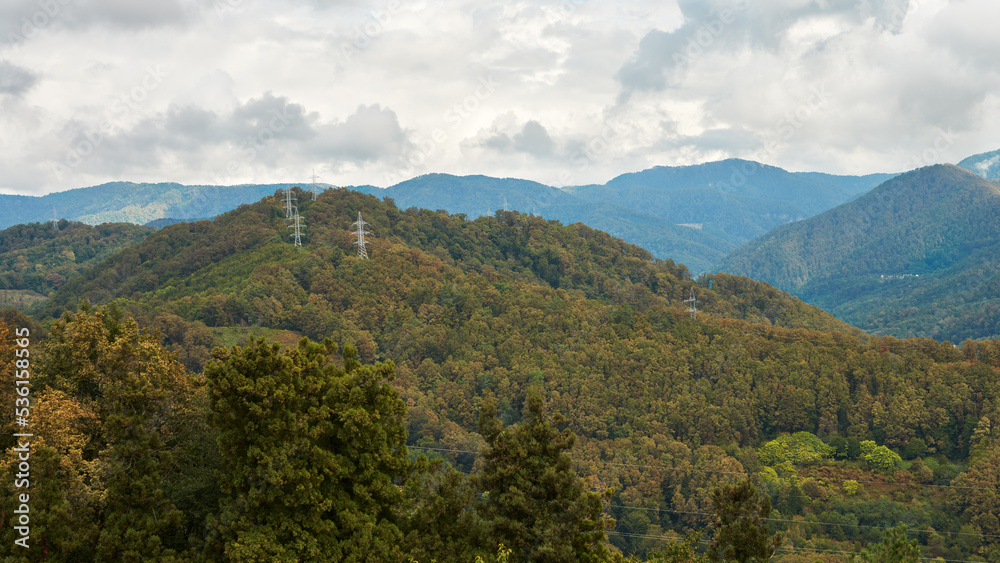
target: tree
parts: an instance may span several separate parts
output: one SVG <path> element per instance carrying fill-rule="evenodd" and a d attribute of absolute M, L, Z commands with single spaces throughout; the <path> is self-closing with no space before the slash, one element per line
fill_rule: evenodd
<path fill-rule="evenodd" d="M 885 532 L 882 543 L 867 547 L 859 554 L 851 557 L 854 563 L 916 563 L 920 561 L 921 555 L 917 540 L 907 541 L 907 529 L 904 524 L 894 529 Z"/>
<path fill-rule="evenodd" d="M 479 424 L 480 432 L 487 441 L 487 449 L 483 453 L 483 467 L 477 481 L 484 493 L 479 508 L 489 530 L 493 542 L 502 543 L 512 549 L 515 559 L 543 562 L 602 561 L 608 558 L 605 529 L 614 522 L 602 516 L 601 496 L 585 489 L 583 481 L 573 471 L 568 452 L 576 438 L 569 430 L 560 431 L 556 428 L 565 422 L 558 413 L 550 420 L 543 415 L 543 401 L 537 389 L 532 388 L 527 396 L 526 415 L 521 424 L 505 429 L 497 416 L 496 405 L 487 399 L 481 407 Z"/>
<path fill-rule="evenodd" d="M 716 488 L 713 492 L 712 499 L 715 512 L 712 523 L 716 533 L 709 546 L 708 553 L 711 561 L 766 562 L 771 557 L 782 541 L 782 533 L 772 536 L 766 521 L 771 511 L 771 504 L 768 496 L 760 494 L 754 485 L 748 478 L 735 485 Z"/>
<path fill-rule="evenodd" d="M 485 546 L 483 525 L 474 509 L 475 490 L 466 476 L 449 465 L 445 467 L 441 458 L 428 462 L 427 458 L 421 454 L 414 465 L 413 472 L 406 482 L 407 504 L 414 508 L 406 523 L 406 550 L 409 557 L 417 561 L 472 560 Z"/>
<path fill-rule="evenodd" d="M 401 561 L 399 511 L 404 496 L 397 484 L 409 468 L 402 418 L 406 407 L 387 381 L 393 377 L 394 364 L 359 365 L 353 347 L 344 348 L 342 369 L 327 357 L 336 350 L 329 339 L 321 345 L 303 338 L 295 349 L 283 349 L 262 339 L 251 341 L 246 348 L 218 349 L 204 371 L 210 385 L 212 419 L 219 431 L 219 445 L 226 469 L 220 481 L 225 495 L 217 524 L 212 556 L 238 562 L 326 560 L 347 561 Z"/>
<path fill-rule="evenodd" d="M 101 560 L 138 561 L 172 560 L 175 550 L 164 545 L 161 535 L 181 524 L 182 516 L 164 492 L 164 480 L 170 477 L 173 460 L 172 443 L 179 413 L 189 405 L 193 388 L 189 374 L 161 345 L 158 336 L 140 328 L 134 319 L 125 316 L 114 306 L 94 311 L 85 303 L 75 315 L 67 314 L 53 324 L 49 337 L 41 343 L 36 368 L 41 400 L 61 406 L 50 415 L 53 421 L 66 416 L 69 424 L 78 425 L 85 442 L 77 454 L 64 442 L 52 441 L 63 456 L 80 456 L 83 461 L 98 464 L 102 518 L 95 553 Z M 77 410 L 97 416 L 70 415 Z"/>
<path fill-rule="evenodd" d="M 895 452 L 884 446 L 876 446 L 875 441 L 868 441 L 860 442 L 861 454 L 860 458 L 863 459 L 870 468 L 888 472 L 896 469 L 902 462 L 901 457 Z"/>

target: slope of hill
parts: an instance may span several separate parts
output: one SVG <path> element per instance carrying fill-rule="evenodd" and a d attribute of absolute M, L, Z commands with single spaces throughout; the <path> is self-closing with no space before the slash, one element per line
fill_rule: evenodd
<path fill-rule="evenodd" d="M 125 223 L 92 226 L 63 220 L 56 223 L 36 223 L 16 225 L 0 232 L 0 290 L 30 292 L 40 295 L 47 295 L 84 270 L 104 260 L 121 249 L 138 243 L 151 233 L 153 229 Z"/>
<path fill-rule="evenodd" d="M 649 250 L 655 257 L 668 258 L 686 265 L 696 272 L 704 271 L 737 246 L 722 237 L 696 229 L 677 225 L 659 216 L 618 206 L 610 202 L 593 202 L 582 199 L 568 192 L 538 183 L 515 179 L 501 179 L 482 176 L 455 176 L 444 174 L 428 174 L 393 186 L 380 193 L 391 198 L 402 208 L 419 207 L 430 209 L 446 209 L 453 213 L 462 213 L 471 218 L 491 215 L 498 209 L 510 209 L 560 221 L 565 224 L 580 223 L 608 233 Z M 368 192 L 378 196 L 380 192 Z"/>
<path fill-rule="evenodd" d="M 745 161 L 732 160 L 695 166 L 672 168 L 661 167 L 617 178 L 605 186 L 591 185 L 560 189 L 521 179 L 427 174 L 384 189 L 370 185 L 349 187 L 353 190 L 382 197 L 391 197 L 403 208 L 445 209 L 474 218 L 505 208 L 570 223 L 581 222 L 647 248 L 657 257 L 683 262 L 695 272 L 705 271 L 738 246 L 776 225 L 807 217 L 845 201 L 874 186 L 879 175 L 859 177 L 812 173 L 800 174 Z M 0 195 L 0 229 L 20 222 L 45 221 L 57 217 L 92 224 L 104 222 L 128 222 L 159 227 L 176 222 L 210 218 L 244 204 L 252 203 L 292 184 L 225 186 L 186 186 L 172 183 L 148 184 L 117 182 L 36 197 Z"/>
<path fill-rule="evenodd" d="M 935 165 L 895 177 L 859 199 L 802 222 L 781 227 L 730 254 L 721 264 L 720 269 L 766 281 L 826 310 L 864 330 L 898 336 L 924 335 L 953 341 L 1000 336 L 1000 221 L 1000 187 L 954 165 Z"/>
<path fill-rule="evenodd" d="M 1000 150 L 989 152 L 971 156 L 958 163 L 958 166 L 990 180 L 1000 180 Z"/>
<path fill-rule="evenodd" d="M 961 349 L 927 340 L 870 339 L 819 310 L 765 284 L 726 273 L 692 281 L 684 267 L 582 225 L 567 226 L 510 211 L 469 221 L 460 216 L 419 209 L 398 210 L 391 202 L 347 190 L 329 190 L 314 202 L 299 194 L 299 210 L 309 227 L 304 247 L 291 245 L 279 194 L 207 221 L 167 226 L 66 283 L 38 312 L 54 317 L 83 297 L 102 304 L 116 298 L 120 307 L 162 331 L 168 343 L 185 353 L 212 345 L 210 329 L 234 332 L 266 328 L 355 344 L 364 362 L 390 358 L 396 367 L 395 385 L 407 407 L 408 444 L 471 472 L 483 440 L 475 428 L 480 403 L 490 396 L 505 424 L 520 421 L 529 389 L 538 388 L 549 412 L 563 412 L 566 427 L 579 435 L 573 450 L 574 468 L 600 489 L 615 488 L 608 511 L 619 521 L 612 542 L 628 554 L 663 547 L 656 536 L 667 530 L 704 529 L 711 488 L 744 475 L 757 475 L 788 526 L 813 526 L 796 537 L 795 549 L 852 550 L 854 542 L 878 542 L 878 530 L 904 521 L 914 529 L 939 531 L 921 535 L 925 547 L 962 560 L 980 546 L 949 533 L 983 520 L 961 492 L 945 502 L 936 491 L 925 494 L 917 482 L 947 485 L 964 469 L 949 460 L 970 460 L 960 492 L 992 485 L 980 470 L 995 459 L 981 452 L 993 442 L 989 422 L 1000 417 L 995 384 L 1000 370 L 998 343 L 965 343 Z M 780 434 L 805 431 L 821 435 L 831 443 L 867 440 L 927 457 L 914 473 L 899 471 L 889 483 L 846 445 L 839 466 L 810 466 L 761 457 L 757 449 Z M 355 257 L 349 226 L 360 211 L 373 228 L 369 261 Z M 689 317 L 683 300 L 693 293 L 699 302 L 698 319 Z M 991 527 L 970 532 L 992 546 Z M 842 481 L 863 481 L 864 487 L 845 491 Z M 190 534 L 205 533 L 195 520 Z"/>
<path fill-rule="evenodd" d="M 741 244 L 765 233 L 775 226 L 807 218 L 845 202 L 869 190 L 893 175 L 883 174 L 858 177 L 808 173 L 791 173 L 779 168 L 745 160 L 732 159 L 695 166 L 658 167 L 617 177 L 604 185 L 575 189 L 574 194 L 591 201 L 613 202 L 619 205 L 657 215 L 675 223 L 702 224 L 704 229 L 724 236 L 734 244 Z"/>
<path fill-rule="evenodd" d="M 254 202 L 278 189 L 293 186 L 289 184 L 222 186 L 187 186 L 175 183 L 139 184 L 128 182 L 115 182 L 97 186 L 52 193 L 39 197 L 11 195 L 0 195 L 0 229 L 21 223 L 50 221 L 55 217 L 94 225 L 109 222 L 122 222 L 145 224 L 158 219 L 169 218 L 184 220 L 214 216 L 244 204 Z"/>

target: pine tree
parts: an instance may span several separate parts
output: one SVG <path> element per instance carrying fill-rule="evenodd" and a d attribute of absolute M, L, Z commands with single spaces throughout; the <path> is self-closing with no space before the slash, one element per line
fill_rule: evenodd
<path fill-rule="evenodd" d="M 479 423 L 480 432 L 487 441 L 488 448 L 483 454 L 483 468 L 478 478 L 479 487 L 484 491 L 480 509 L 494 543 L 501 543 L 513 550 L 514 559 L 541 562 L 604 561 L 609 557 L 605 529 L 614 522 L 602 516 L 601 495 L 586 490 L 583 481 L 574 473 L 568 453 L 576 438 L 569 430 L 560 431 L 556 428 L 565 422 L 559 413 L 550 420 L 543 415 L 543 400 L 536 388 L 528 393 L 526 417 L 520 425 L 505 429 L 497 416 L 496 407 L 490 399 L 482 405 Z"/>

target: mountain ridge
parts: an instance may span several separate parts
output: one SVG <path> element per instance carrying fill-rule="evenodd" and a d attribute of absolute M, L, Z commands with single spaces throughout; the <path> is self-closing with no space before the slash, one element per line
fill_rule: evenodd
<path fill-rule="evenodd" d="M 863 329 L 896 336 L 929 335 L 954 341 L 1000 335 L 997 294 L 992 292 L 992 285 L 1000 282 L 990 257 L 1000 253 L 1000 229 L 995 218 L 1000 216 L 1000 186 L 954 165 L 934 165 L 903 174 L 886 182 L 860 198 L 797 224 L 781 226 L 732 253 L 719 265 L 719 269 L 765 281 L 794 294 Z M 955 296 L 948 296 L 947 287 L 956 287 Z M 920 322 L 928 323 L 923 333 L 918 330 Z"/>

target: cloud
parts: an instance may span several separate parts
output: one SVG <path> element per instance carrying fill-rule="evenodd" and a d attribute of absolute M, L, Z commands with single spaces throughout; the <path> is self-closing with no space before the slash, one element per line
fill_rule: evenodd
<path fill-rule="evenodd" d="M 189 104 L 174 103 L 166 112 L 146 115 L 131 125 L 118 125 L 111 119 L 104 120 L 105 130 L 91 123 L 71 122 L 59 136 L 68 141 L 47 154 L 61 178 L 78 177 L 116 177 L 177 167 L 215 183 L 239 183 L 249 178 L 279 175 L 297 167 L 305 170 L 319 162 L 335 169 L 374 163 L 395 162 L 414 148 L 393 110 L 377 105 L 361 106 L 342 120 L 324 121 L 318 112 L 308 111 L 303 105 L 269 92 L 239 105 L 228 112 L 219 112 Z"/>
<path fill-rule="evenodd" d="M 467 146 L 484 148 L 503 154 L 521 153 L 537 158 L 543 158 L 553 156 L 556 151 L 556 146 L 545 127 L 535 120 L 529 120 L 519 127 L 516 124 L 516 119 L 511 113 L 497 119 L 489 130 L 483 131 L 475 138 L 466 141 Z"/>
<path fill-rule="evenodd" d="M 766 2 L 752 2 L 748 0 L 677 0 L 685 20 L 681 26 L 671 31 L 653 29 L 644 36 L 632 58 L 621 67 L 616 76 L 622 86 L 621 99 L 626 101 L 634 91 L 660 91 L 679 86 L 689 72 L 695 71 L 702 58 L 714 53 L 735 54 L 755 50 L 776 51 L 782 48 L 794 50 L 795 41 L 823 39 L 836 35 L 848 27 L 860 25 L 867 21 L 882 30 L 898 33 L 907 14 L 909 0 L 777 0 Z"/>
<path fill-rule="evenodd" d="M 178 25 L 191 22 L 205 9 L 209 8 L 215 0 L 158 0 L 154 2 L 140 2 L 132 0 L 50 0 L 43 2 L 35 0 L 6 0 L 0 10 L 0 34 L 15 42 L 34 39 L 41 31 L 51 27 L 78 30 L 100 27 L 127 30 L 131 30 Z"/>
<path fill-rule="evenodd" d="M 37 81 L 36 75 L 27 69 L 17 66 L 6 61 L 0 61 L 0 94 L 7 94 L 17 96 L 21 96 L 34 86 Z"/>

